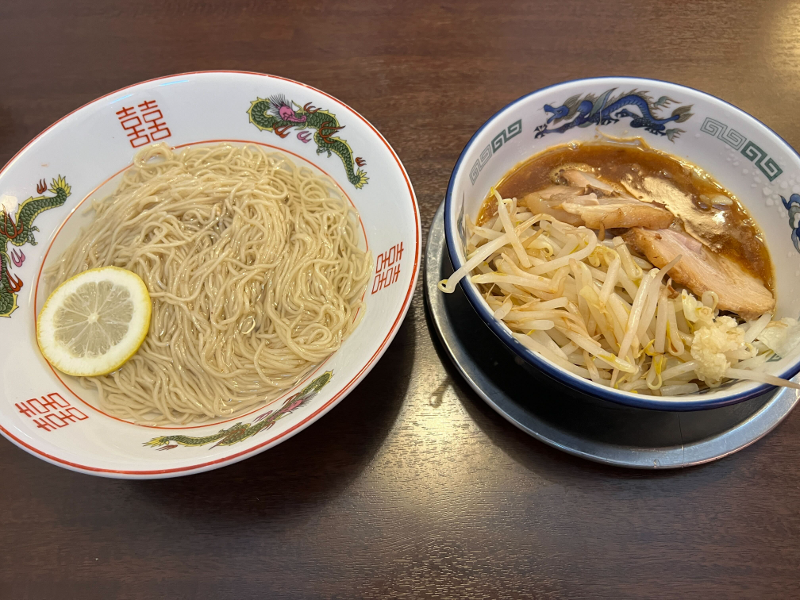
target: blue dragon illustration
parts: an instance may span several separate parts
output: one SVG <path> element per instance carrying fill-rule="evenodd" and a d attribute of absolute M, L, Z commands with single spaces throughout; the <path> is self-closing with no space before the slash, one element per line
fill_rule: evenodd
<path fill-rule="evenodd" d="M 544 124 L 537 127 L 535 137 L 540 138 L 549 133 L 563 133 L 575 127 L 584 127 L 605 125 L 615 123 L 624 118 L 630 118 L 630 127 L 641 128 L 650 133 L 667 137 L 670 141 L 674 141 L 684 130 L 677 128 L 666 129 L 666 125 L 671 122 L 682 123 L 694 115 L 690 111 L 691 105 L 676 107 L 670 116 L 665 118 L 658 118 L 655 113 L 677 101 L 666 96 L 662 96 L 654 101 L 648 96 L 648 92 L 634 90 L 623 93 L 614 98 L 609 98 L 616 88 L 612 88 L 597 96 L 591 94 L 571 96 L 561 106 L 555 107 L 545 103 L 543 110 L 551 115 Z M 557 128 L 550 129 L 549 126 L 569 119 L 573 119 Z M 632 111 L 624 107 L 636 107 L 641 114 Z"/>
<path fill-rule="evenodd" d="M 789 224 L 792 230 L 791 238 L 797 251 L 800 252 L 800 194 L 794 193 L 790 195 L 788 202 L 782 195 L 781 197 L 782 203 L 789 213 Z"/>

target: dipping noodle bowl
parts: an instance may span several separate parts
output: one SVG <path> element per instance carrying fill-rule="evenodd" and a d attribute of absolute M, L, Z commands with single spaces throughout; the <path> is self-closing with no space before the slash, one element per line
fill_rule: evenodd
<path fill-rule="evenodd" d="M 541 371 L 586 395 L 649 408 L 703 408 L 745 399 L 772 386 L 800 387 L 789 379 L 798 370 L 798 303 L 788 290 L 797 288 L 796 275 L 787 276 L 771 250 L 776 246 L 793 250 L 792 231 L 759 204 L 771 188 L 753 193 L 705 150 L 714 138 L 704 139 L 702 113 L 710 107 L 725 107 L 727 117 L 755 121 L 740 111 L 702 93 L 661 82 L 645 81 L 658 95 L 641 84 L 628 94 L 629 79 L 567 83 L 529 95 L 495 115 L 467 146 L 451 178 L 446 207 L 446 234 L 455 272 L 438 286 L 443 293 L 453 293 L 460 284 L 482 318 L 513 351 Z M 645 105 L 657 115 L 659 95 L 679 105 L 673 112 L 681 127 L 667 131 L 654 124 L 643 132 L 631 131 L 639 123 L 628 109 L 615 109 L 576 130 L 559 122 L 571 118 L 583 124 L 579 98 L 594 98 L 596 106 Z M 479 151 L 485 138 L 493 150 L 490 163 Z M 578 93 L 606 86 L 620 94 Z M 489 129 L 509 123 L 502 135 L 492 138 Z M 778 142 L 788 159 L 798 163 L 797 154 Z M 755 122 L 754 134 L 776 136 Z M 561 95 L 568 99 L 562 109 L 555 108 Z M 522 118 L 538 108 L 539 118 Z M 701 112 L 695 129 L 688 127 Z"/>
<path fill-rule="evenodd" d="M 731 379 L 744 379 L 800 388 L 797 384 L 764 373 L 760 367 L 795 341 L 799 328 L 796 319 L 774 319 L 773 268 L 760 230 L 740 202 L 709 175 L 697 167 L 652 149 L 640 139 L 562 145 L 531 158 L 504 177 L 483 204 L 476 223 L 468 222 L 468 263 L 439 287 L 450 293 L 464 275 L 479 285 L 485 301 L 524 345 L 573 373 L 601 385 L 656 395 L 684 395 L 719 386 Z"/>

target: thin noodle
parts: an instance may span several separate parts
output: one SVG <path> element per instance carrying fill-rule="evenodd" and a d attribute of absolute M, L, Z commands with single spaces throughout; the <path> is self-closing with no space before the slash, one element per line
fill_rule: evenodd
<path fill-rule="evenodd" d="M 150 331 L 138 353 L 116 373 L 84 381 L 98 390 L 102 407 L 120 417 L 153 424 L 183 424 L 230 416 L 274 399 L 303 379 L 311 369 L 336 351 L 356 326 L 363 305 L 362 295 L 372 271 L 372 257 L 358 246 L 357 217 L 336 191 L 334 183 L 294 164 L 281 153 L 268 153 L 256 146 L 236 147 L 227 144 L 174 151 L 162 144 L 144 149 L 134 158 L 134 167 L 126 171 L 117 190 L 105 201 L 92 203 L 97 216 L 47 272 L 50 289 L 74 275 L 91 268 L 112 265 L 135 271 L 146 283 L 153 302 Z"/>

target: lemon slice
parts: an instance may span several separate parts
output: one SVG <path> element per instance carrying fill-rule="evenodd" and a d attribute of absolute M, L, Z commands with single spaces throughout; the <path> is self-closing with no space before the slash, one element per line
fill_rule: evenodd
<path fill-rule="evenodd" d="M 37 340 L 44 357 L 57 369 L 67 374 L 77 376 L 99 376 L 115 371 L 134 355 L 144 340 L 149 328 L 151 313 L 151 303 L 149 293 L 142 279 L 133 272 L 115 267 L 102 267 L 83 272 L 62 283 L 48 298 L 37 320 Z"/>

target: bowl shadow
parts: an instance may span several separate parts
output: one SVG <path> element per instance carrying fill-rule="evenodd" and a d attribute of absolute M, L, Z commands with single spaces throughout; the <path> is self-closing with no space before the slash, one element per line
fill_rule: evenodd
<path fill-rule="evenodd" d="M 440 205 L 429 233 L 425 265 L 426 319 L 436 351 L 454 383 L 454 389 L 468 413 L 495 444 L 529 469 L 539 469 L 567 462 L 585 472 L 607 473 L 619 478 L 675 477 L 676 469 L 647 469 L 646 464 L 652 459 L 652 466 L 676 466 L 691 459 L 683 451 L 688 445 L 711 439 L 737 426 L 760 410 L 771 399 L 768 395 L 720 408 L 687 412 L 646 409 L 623 405 L 578 393 L 528 364 L 503 343 L 479 316 L 460 287 L 447 296 L 438 292 L 436 283 L 453 272 L 443 234 L 443 209 Z M 633 461 L 642 468 L 632 469 L 592 461 L 568 453 L 537 439 L 533 434 L 539 434 L 559 445 L 586 453 L 598 452 L 610 460 Z M 469 379 L 492 400 L 487 403 L 472 389 Z M 535 457 L 550 456 L 553 461 L 537 462 Z M 468 373 L 467 379 L 459 372 L 461 367 Z"/>
<path fill-rule="evenodd" d="M 472 389 L 452 362 L 446 350 L 436 335 L 432 330 L 433 343 L 437 353 L 452 381 L 452 388 L 468 415 L 495 446 L 522 467 L 552 483 L 574 485 L 583 487 L 599 480 L 620 481 L 636 480 L 655 481 L 665 481 L 679 477 L 697 481 L 697 485 L 705 486 L 714 481 L 726 478 L 736 469 L 736 456 L 720 461 L 682 468 L 660 469 L 629 468 L 601 463 L 576 456 L 553 447 L 531 436 L 502 417 Z M 429 327 L 436 327 L 426 312 Z M 702 478 L 696 475 L 687 476 L 688 473 L 702 474 Z"/>
<path fill-rule="evenodd" d="M 130 491 L 158 510 L 184 520 L 205 520 L 211 514 L 219 518 L 235 521 L 286 519 L 332 500 L 353 482 L 371 461 L 394 425 L 407 392 L 415 351 L 414 325 L 407 319 L 384 355 L 369 374 L 343 401 L 316 423 L 281 444 L 241 462 L 212 471 L 185 477 L 162 480 L 128 480 Z"/>

